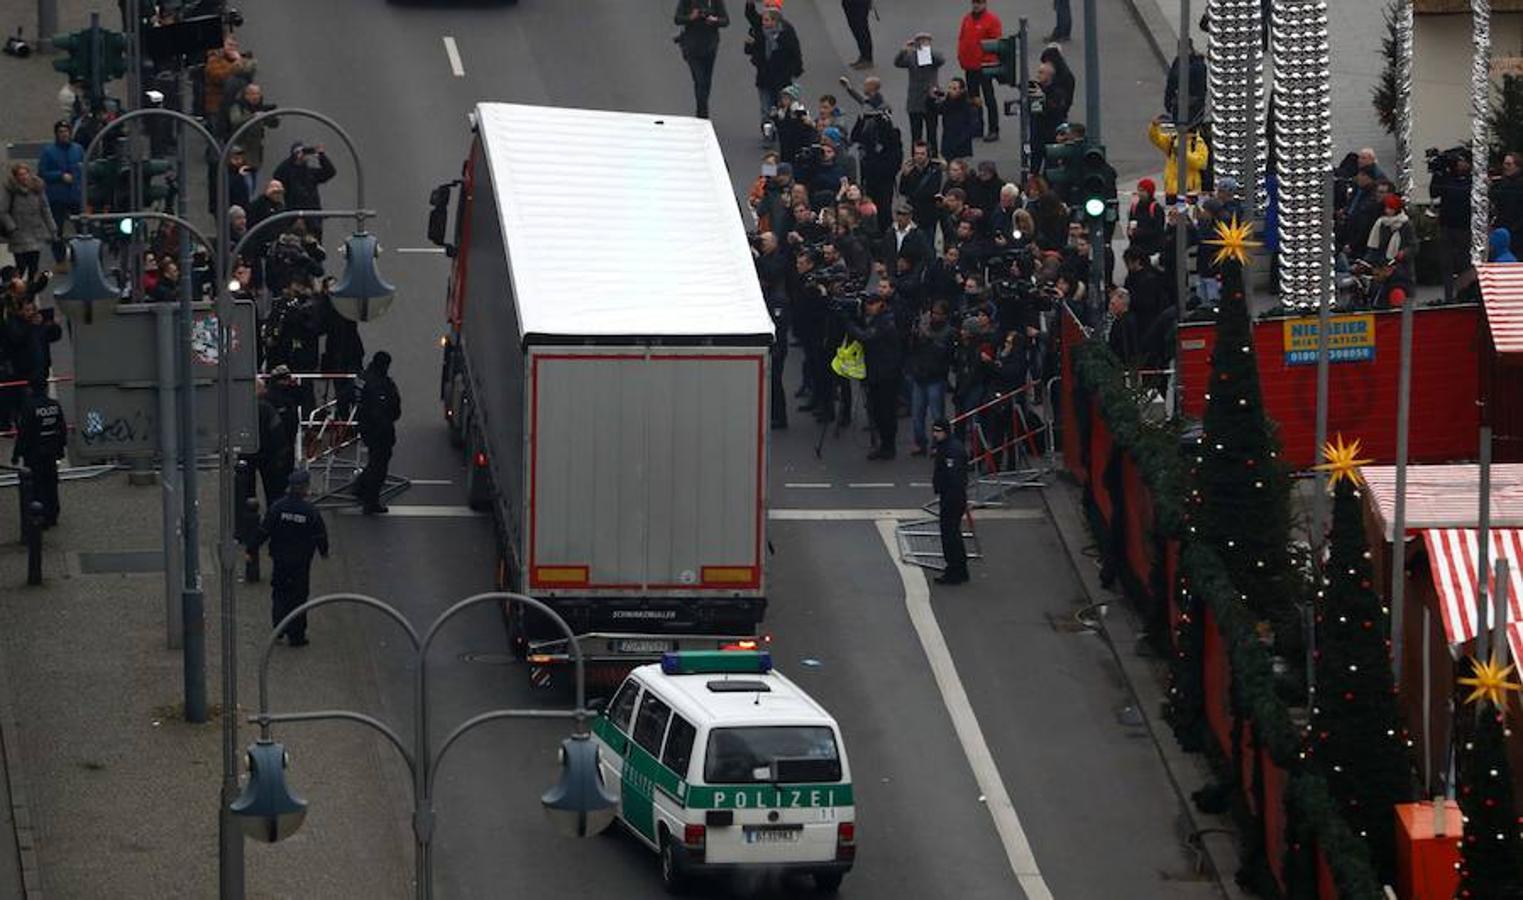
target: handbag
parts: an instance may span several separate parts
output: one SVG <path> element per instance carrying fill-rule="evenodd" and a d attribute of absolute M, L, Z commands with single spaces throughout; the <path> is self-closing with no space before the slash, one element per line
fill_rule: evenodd
<path fill-rule="evenodd" d="M 865 352 L 862 343 L 858 340 L 850 339 L 844 341 L 837 349 L 831 363 L 831 369 L 839 376 L 854 380 L 864 380 L 866 376 Z"/>

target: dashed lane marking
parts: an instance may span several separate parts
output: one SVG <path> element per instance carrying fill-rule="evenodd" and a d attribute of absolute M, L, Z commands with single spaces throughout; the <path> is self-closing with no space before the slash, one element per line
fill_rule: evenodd
<path fill-rule="evenodd" d="M 441 247 L 405 247 L 403 248 L 398 248 L 393 252 L 404 254 L 444 254 L 445 250 Z"/>
<path fill-rule="evenodd" d="M 466 506 L 424 505 L 405 505 L 391 504 L 388 512 L 376 518 L 469 518 L 484 517 L 486 513 L 473 510 Z M 363 514 L 359 508 L 347 508 L 339 511 L 340 515 L 359 516 Z"/>
<path fill-rule="evenodd" d="M 899 555 L 896 522 L 880 519 L 876 524 L 881 537 L 900 575 L 907 612 L 929 662 L 932 673 L 985 803 L 1005 850 L 1010 867 L 1028 900 L 1051 900 L 1052 894 L 1040 871 L 1028 840 L 983 734 L 932 608 L 924 569 L 905 563 Z"/>
<path fill-rule="evenodd" d="M 464 77 L 465 74 L 461 57 L 455 39 L 451 36 L 443 36 L 443 42 L 452 74 L 456 77 Z"/>
<path fill-rule="evenodd" d="M 784 487 L 788 489 L 828 489 L 834 486 L 830 483 L 785 483 Z"/>
<path fill-rule="evenodd" d="M 416 478 L 412 478 L 408 480 L 411 485 L 430 486 L 446 486 L 454 483 L 452 479 L 438 479 Z"/>
<path fill-rule="evenodd" d="M 775 508 L 768 512 L 769 519 L 776 521 L 866 521 L 889 520 L 916 520 L 933 519 L 936 515 L 920 508 L 902 509 L 883 508 L 835 509 Z M 979 510 L 975 515 L 978 520 L 1036 521 L 1046 519 L 1046 514 L 1043 509 L 1029 508 Z"/>
<path fill-rule="evenodd" d="M 894 483 L 880 482 L 868 482 L 866 483 L 848 483 L 847 487 L 857 489 L 872 489 L 893 488 L 897 486 Z"/>

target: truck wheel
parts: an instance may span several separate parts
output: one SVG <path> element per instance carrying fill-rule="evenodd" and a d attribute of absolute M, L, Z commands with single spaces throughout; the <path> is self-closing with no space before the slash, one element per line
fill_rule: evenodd
<path fill-rule="evenodd" d="M 817 892 L 824 894 L 833 895 L 838 891 L 842 883 L 844 874 L 840 872 L 819 872 L 813 876 Z"/>
<path fill-rule="evenodd" d="M 451 379 L 448 392 L 447 409 L 451 414 L 447 418 L 449 443 L 454 449 L 462 449 L 465 443 L 464 428 L 462 421 L 465 407 L 463 395 L 463 384 L 460 375 L 454 375 Z"/>
<path fill-rule="evenodd" d="M 490 470 L 488 466 L 478 465 L 476 457 L 480 450 L 473 430 L 471 439 L 467 444 L 465 485 L 467 496 L 467 504 L 470 509 L 480 512 L 489 510 L 491 506 L 491 487 Z"/>
<path fill-rule="evenodd" d="M 673 841 L 663 830 L 660 855 L 661 875 L 662 883 L 668 893 L 676 896 L 685 895 L 688 885 L 689 879 L 676 852 Z"/>

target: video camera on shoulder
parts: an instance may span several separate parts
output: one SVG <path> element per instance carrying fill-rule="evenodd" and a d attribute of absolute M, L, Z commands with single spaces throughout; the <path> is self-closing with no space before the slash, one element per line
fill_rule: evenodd
<path fill-rule="evenodd" d="M 1459 176 L 1458 166 L 1460 162 L 1470 163 L 1472 157 L 1469 149 L 1461 144 L 1441 151 L 1436 148 L 1429 148 L 1424 151 L 1425 159 L 1429 173 L 1436 178 L 1443 178 Z"/>

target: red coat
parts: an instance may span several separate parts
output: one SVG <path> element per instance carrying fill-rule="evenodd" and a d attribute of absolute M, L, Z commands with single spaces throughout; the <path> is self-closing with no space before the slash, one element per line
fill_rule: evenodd
<path fill-rule="evenodd" d="M 957 57 L 959 65 L 966 71 L 979 70 L 982 66 L 997 64 L 998 60 L 996 54 L 984 52 L 981 45 L 982 40 L 994 40 L 1003 37 L 1002 25 L 996 14 L 987 10 L 976 19 L 970 12 L 963 17 L 960 28 L 957 45 Z"/>

